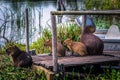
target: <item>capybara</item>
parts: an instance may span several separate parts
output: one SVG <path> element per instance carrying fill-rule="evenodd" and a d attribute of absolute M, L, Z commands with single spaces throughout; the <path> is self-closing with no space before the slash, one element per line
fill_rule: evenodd
<path fill-rule="evenodd" d="M 81 35 L 81 42 L 83 42 L 87 48 L 87 51 L 89 55 L 99 55 L 103 53 L 104 44 L 102 40 L 98 37 L 96 36 L 92 33 L 91 32 L 92 28 L 91 30 L 91 26 L 86 26 L 88 27 L 82 28 L 84 29 Z"/>
<path fill-rule="evenodd" d="M 6 49 L 6 54 L 7 52 L 8 56 L 9 54 L 12 59 L 13 63 L 15 67 L 25 67 L 23 68 L 31 67 L 33 62 L 31 57 L 30 54 L 29 54 L 26 52 L 21 50 L 15 45 L 13 46 L 12 46 Z"/>
<path fill-rule="evenodd" d="M 69 49 L 70 50 L 73 52 L 74 52 L 80 55 L 81 56 L 87 55 L 87 50 L 85 45 L 81 42 L 77 42 L 73 41 L 70 39 L 66 39 L 64 42 L 64 43 Z"/>
<path fill-rule="evenodd" d="M 61 57 L 65 56 L 65 53 L 66 51 L 64 47 L 61 43 L 57 41 L 57 56 Z M 47 41 L 46 39 L 44 45 L 47 46 L 51 47 L 50 48 L 50 54 L 52 54 L 52 40 L 51 39 L 47 39 Z"/>

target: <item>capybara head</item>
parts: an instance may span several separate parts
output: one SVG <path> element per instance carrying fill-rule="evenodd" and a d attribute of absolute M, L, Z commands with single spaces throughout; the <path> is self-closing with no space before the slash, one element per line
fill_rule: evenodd
<path fill-rule="evenodd" d="M 85 33 L 94 33 L 95 32 L 95 28 L 91 26 L 86 26 L 84 30 Z"/>
<path fill-rule="evenodd" d="M 12 55 L 16 52 L 20 50 L 19 49 L 18 47 L 14 45 L 15 46 L 11 46 L 6 49 L 6 52 L 8 55 Z"/>
<path fill-rule="evenodd" d="M 65 40 L 64 43 L 65 46 L 69 45 L 69 47 L 72 43 L 72 40 L 68 38 L 68 39 Z"/>
<path fill-rule="evenodd" d="M 51 39 L 47 39 L 46 41 L 45 39 L 44 46 L 48 46 L 52 45 L 52 40 Z"/>

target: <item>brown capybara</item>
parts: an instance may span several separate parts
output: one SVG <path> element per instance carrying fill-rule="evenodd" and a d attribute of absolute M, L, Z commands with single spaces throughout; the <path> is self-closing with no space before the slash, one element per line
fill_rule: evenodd
<path fill-rule="evenodd" d="M 12 46 L 8 48 L 7 47 L 6 51 L 9 56 L 10 54 L 10 56 L 12 59 L 13 63 L 15 67 L 25 67 L 23 68 L 31 67 L 33 62 L 31 57 L 30 54 L 29 54 L 26 52 L 21 50 L 16 46 Z"/>
<path fill-rule="evenodd" d="M 65 53 L 66 51 L 63 45 L 59 42 L 57 42 L 57 56 L 61 57 L 65 56 Z M 50 54 L 52 54 L 52 40 L 51 39 L 47 39 L 47 41 L 46 39 L 44 45 L 47 46 L 51 47 L 50 48 Z"/>
<path fill-rule="evenodd" d="M 96 36 L 92 33 L 91 32 L 91 26 L 86 26 L 88 27 L 85 27 L 81 35 L 81 42 L 82 42 L 86 45 L 88 54 L 91 55 L 99 55 L 103 53 L 103 50 L 104 46 L 103 42 L 100 38 Z"/>
<path fill-rule="evenodd" d="M 81 56 L 83 56 L 87 54 L 87 50 L 85 45 L 81 42 L 75 42 L 70 39 L 66 39 L 64 42 L 64 43 L 69 49 L 70 50 L 73 52 L 74 52 L 80 55 Z"/>

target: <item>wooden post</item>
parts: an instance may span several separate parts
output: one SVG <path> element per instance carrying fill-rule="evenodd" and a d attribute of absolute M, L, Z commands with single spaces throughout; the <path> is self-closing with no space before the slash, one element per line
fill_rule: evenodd
<path fill-rule="evenodd" d="M 84 33 L 84 29 L 86 26 L 86 15 L 83 15 L 82 18 L 82 35 Z"/>
<path fill-rule="evenodd" d="M 25 14 L 26 18 L 26 52 L 29 52 L 29 25 L 28 12 L 28 7 L 26 10 L 26 16 Z"/>
<path fill-rule="evenodd" d="M 57 39 L 56 26 L 56 17 L 55 19 L 56 16 L 55 15 L 51 15 L 52 29 L 52 46 L 53 60 L 53 70 L 56 74 L 58 69 L 57 65 L 58 67 L 57 63 L 58 65 L 57 60 L 58 60 L 57 57 L 56 52 L 57 54 Z"/>

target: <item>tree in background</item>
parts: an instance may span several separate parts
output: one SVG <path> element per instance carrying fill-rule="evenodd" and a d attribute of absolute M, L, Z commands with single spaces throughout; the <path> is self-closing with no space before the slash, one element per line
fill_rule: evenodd
<path fill-rule="evenodd" d="M 120 0 L 86 0 L 85 2 L 86 10 L 119 10 L 120 8 Z M 93 17 L 96 17 L 94 18 L 96 22 L 95 21 L 97 27 L 98 25 L 98 28 L 102 28 L 105 29 L 103 28 L 107 29 L 111 26 L 109 25 L 115 24 L 119 26 L 120 27 L 119 23 L 120 24 L 119 20 L 120 22 L 119 18 L 120 20 L 120 17 L 117 15 L 109 15 L 111 16 L 105 15 L 97 15 Z"/>
<path fill-rule="evenodd" d="M 96 8 L 98 10 L 110 10 L 110 9 L 114 10 L 118 9 L 116 10 L 120 9 L 120 0 L 86 0 L 85 5 L 87 10 L 88 9 L 92 9 Z"/>

